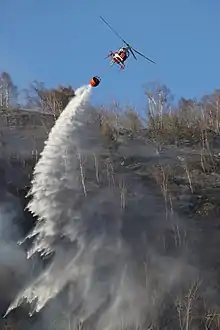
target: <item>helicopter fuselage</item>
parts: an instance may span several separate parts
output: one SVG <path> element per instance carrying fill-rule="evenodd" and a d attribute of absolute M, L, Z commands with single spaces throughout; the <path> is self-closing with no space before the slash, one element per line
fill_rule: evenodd
<path fill-rule="evenodd" d="M 115 63 L 120 65 L 121 69 L 123 69 L 125 68 L 125 64 L 124 64 L 125 62 L 128 58 L 130 54 L 129 53 L 128 49 L 124 47 L 114 52 L 110 52 L 108 55 L 108 57 L 112 57 L 112 59 L 110 63 L 110 64 L 114 64 Z"/>

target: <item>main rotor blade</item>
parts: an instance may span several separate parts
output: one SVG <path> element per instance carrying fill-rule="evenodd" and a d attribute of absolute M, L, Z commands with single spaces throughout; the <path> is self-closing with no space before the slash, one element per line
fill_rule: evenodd
<path fill-rule="evenodd" d="M 137 60 L 137 58 L 132 49 L 133 48 L 129 48 L 130 51 L 135 59 Z"/>
<path fill-rule="evenodd" d="M 120 39 L 128 46 L 130 45 L 117 33 L 118 32 L 114 30 L 112 26 L 110 26 L 108 22 L 101 16 L 100 17 L 105 24 L 114 32 L 116 36 Z"/>
<path fill-rule="evenodd" d="M 157 63 L 155 62 L 154 61 L 147 57 L 143 54 L 136 50 L 137 49 L 132 48 L 134 52 L 135 52 L 149 61 L 155 64 Z"/>

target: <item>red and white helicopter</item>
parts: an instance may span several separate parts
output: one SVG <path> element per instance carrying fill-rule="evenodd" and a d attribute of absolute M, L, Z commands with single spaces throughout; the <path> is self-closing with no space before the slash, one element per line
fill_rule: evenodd
<path fill-rule="evenodd" d="M 111 51 L 107 56 L 106 58 L 111 57 L 110 65 L 117 64 L 119 65 L 121 70 L 123 70 L 125 67 L 125 63 L 131 53 L 136 60 L 137 60 L 137 57 L 135 56 L 135 52 L 149 61 L 155 64 L 156 64 L 154 61 L 147 57 L 146 56 L 135 49 L 122 38 L 121 37 L 109 24 L 101 15 L 100 17 L 105 24 L 115 33 L 117 37 L 121 39 L 121 40 L 126 46 L 119 49 L 114 52 Z"/>

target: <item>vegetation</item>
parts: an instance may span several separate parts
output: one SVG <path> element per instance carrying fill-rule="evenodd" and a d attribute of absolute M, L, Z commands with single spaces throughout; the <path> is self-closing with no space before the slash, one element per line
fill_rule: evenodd
<path fill-rule="evenodd" d="M 134 109 L 121 109 L 116 105 L 108 109 L 102 107 L 96 109 L 100 123 L 100 132 L 106 145 L 116 154 L 124 140 L 135 141 L 143 141 L 154 146 L 159 155 L 167 154 L 147 164 L 140 158 L 130 157 L 126 166 L 143 179 L 158 185 L 165 202 L 164 213 L 177 212 L 180 216 L 192 219 L 199 227 L 204 236 L 210 235 L 210 240 L 214 240 L 207 248 L 207 255 L 201 263 L 205 269 L 214 269 L 218 279 L 220 274 L 219 262 L 220 252 L 220 130 L 220 90 L 216 90 L 210 95 L 203 96 L 200 101 L 182 98 L 177 104 L 173 104 L 171 92 L 165 86 L 158 86 L 146 92 L 146 115 L 143 119 Z M 23 134 L 29 136 L 34 129 L 35 141 L 32 154 L 23 159 L 20 154 L 8 153 L 8 158 L 13 166 L 20 168 L 28 177 L 26 184 L 28 186 L 34 165 L 43 146 L 41 142 L 45 140 L 50 129 L 57 118 L 68 102 L 70 97 L 74 96 L 74 91 L 71 86 L 64 87 L 60 86 L 55 89 L 46 89 L 42 83 L 35 82 L 25 93 L 25 98 L 22 105 L 18 102 L 19 95 L 8 73 L 2 74 L 0 94 L 2 150 L 7 149 L 7 141 L 4 142 L 4 135 L 10 126 L 23 128 Z M 175 303 L 165 308 L 166 312 L 160 316 L 160 324 L 149 326 L 148 329 L 220 329 L 219 305 L 215 299 L 207 306 L 207 301 L 199 290 L 203 285 L 199 282 L 192 284 L 187 293 L 183 293 L 182 297 L 177 297 Z M 218 280 L 215 289 L 219 296 Z M 15 187 L 11 184 L 10 189 L 14 191 Z M 24 111 L 28 108 L 32 108 L 30 112 Z M 175 233 L 178 241 L 178 229 Z M 20 191 L 26 187 L 19 187 Z M 37 133 L 39 138 L 36 143 Z M 206 237 L 206 243 L 210 241 Z"/>

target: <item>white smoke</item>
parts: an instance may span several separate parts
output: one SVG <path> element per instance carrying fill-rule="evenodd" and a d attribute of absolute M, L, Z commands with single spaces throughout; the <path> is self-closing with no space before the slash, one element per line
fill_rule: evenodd
<path fill-rule="evenodd" d="M 18 225 L 24 220 L 24 214 L 19 199 L 7 191 L 5 171 L 6 164 L 0 159 L 0 293 L 1 291 L 0 300 L 0 313 L 4 313 L 8 303 L 19 291 L 24 283 L 30 269 L 26 259 L 25 251 L 17 244 L 17 240 L 21 238 L 22 234 Z"/>

